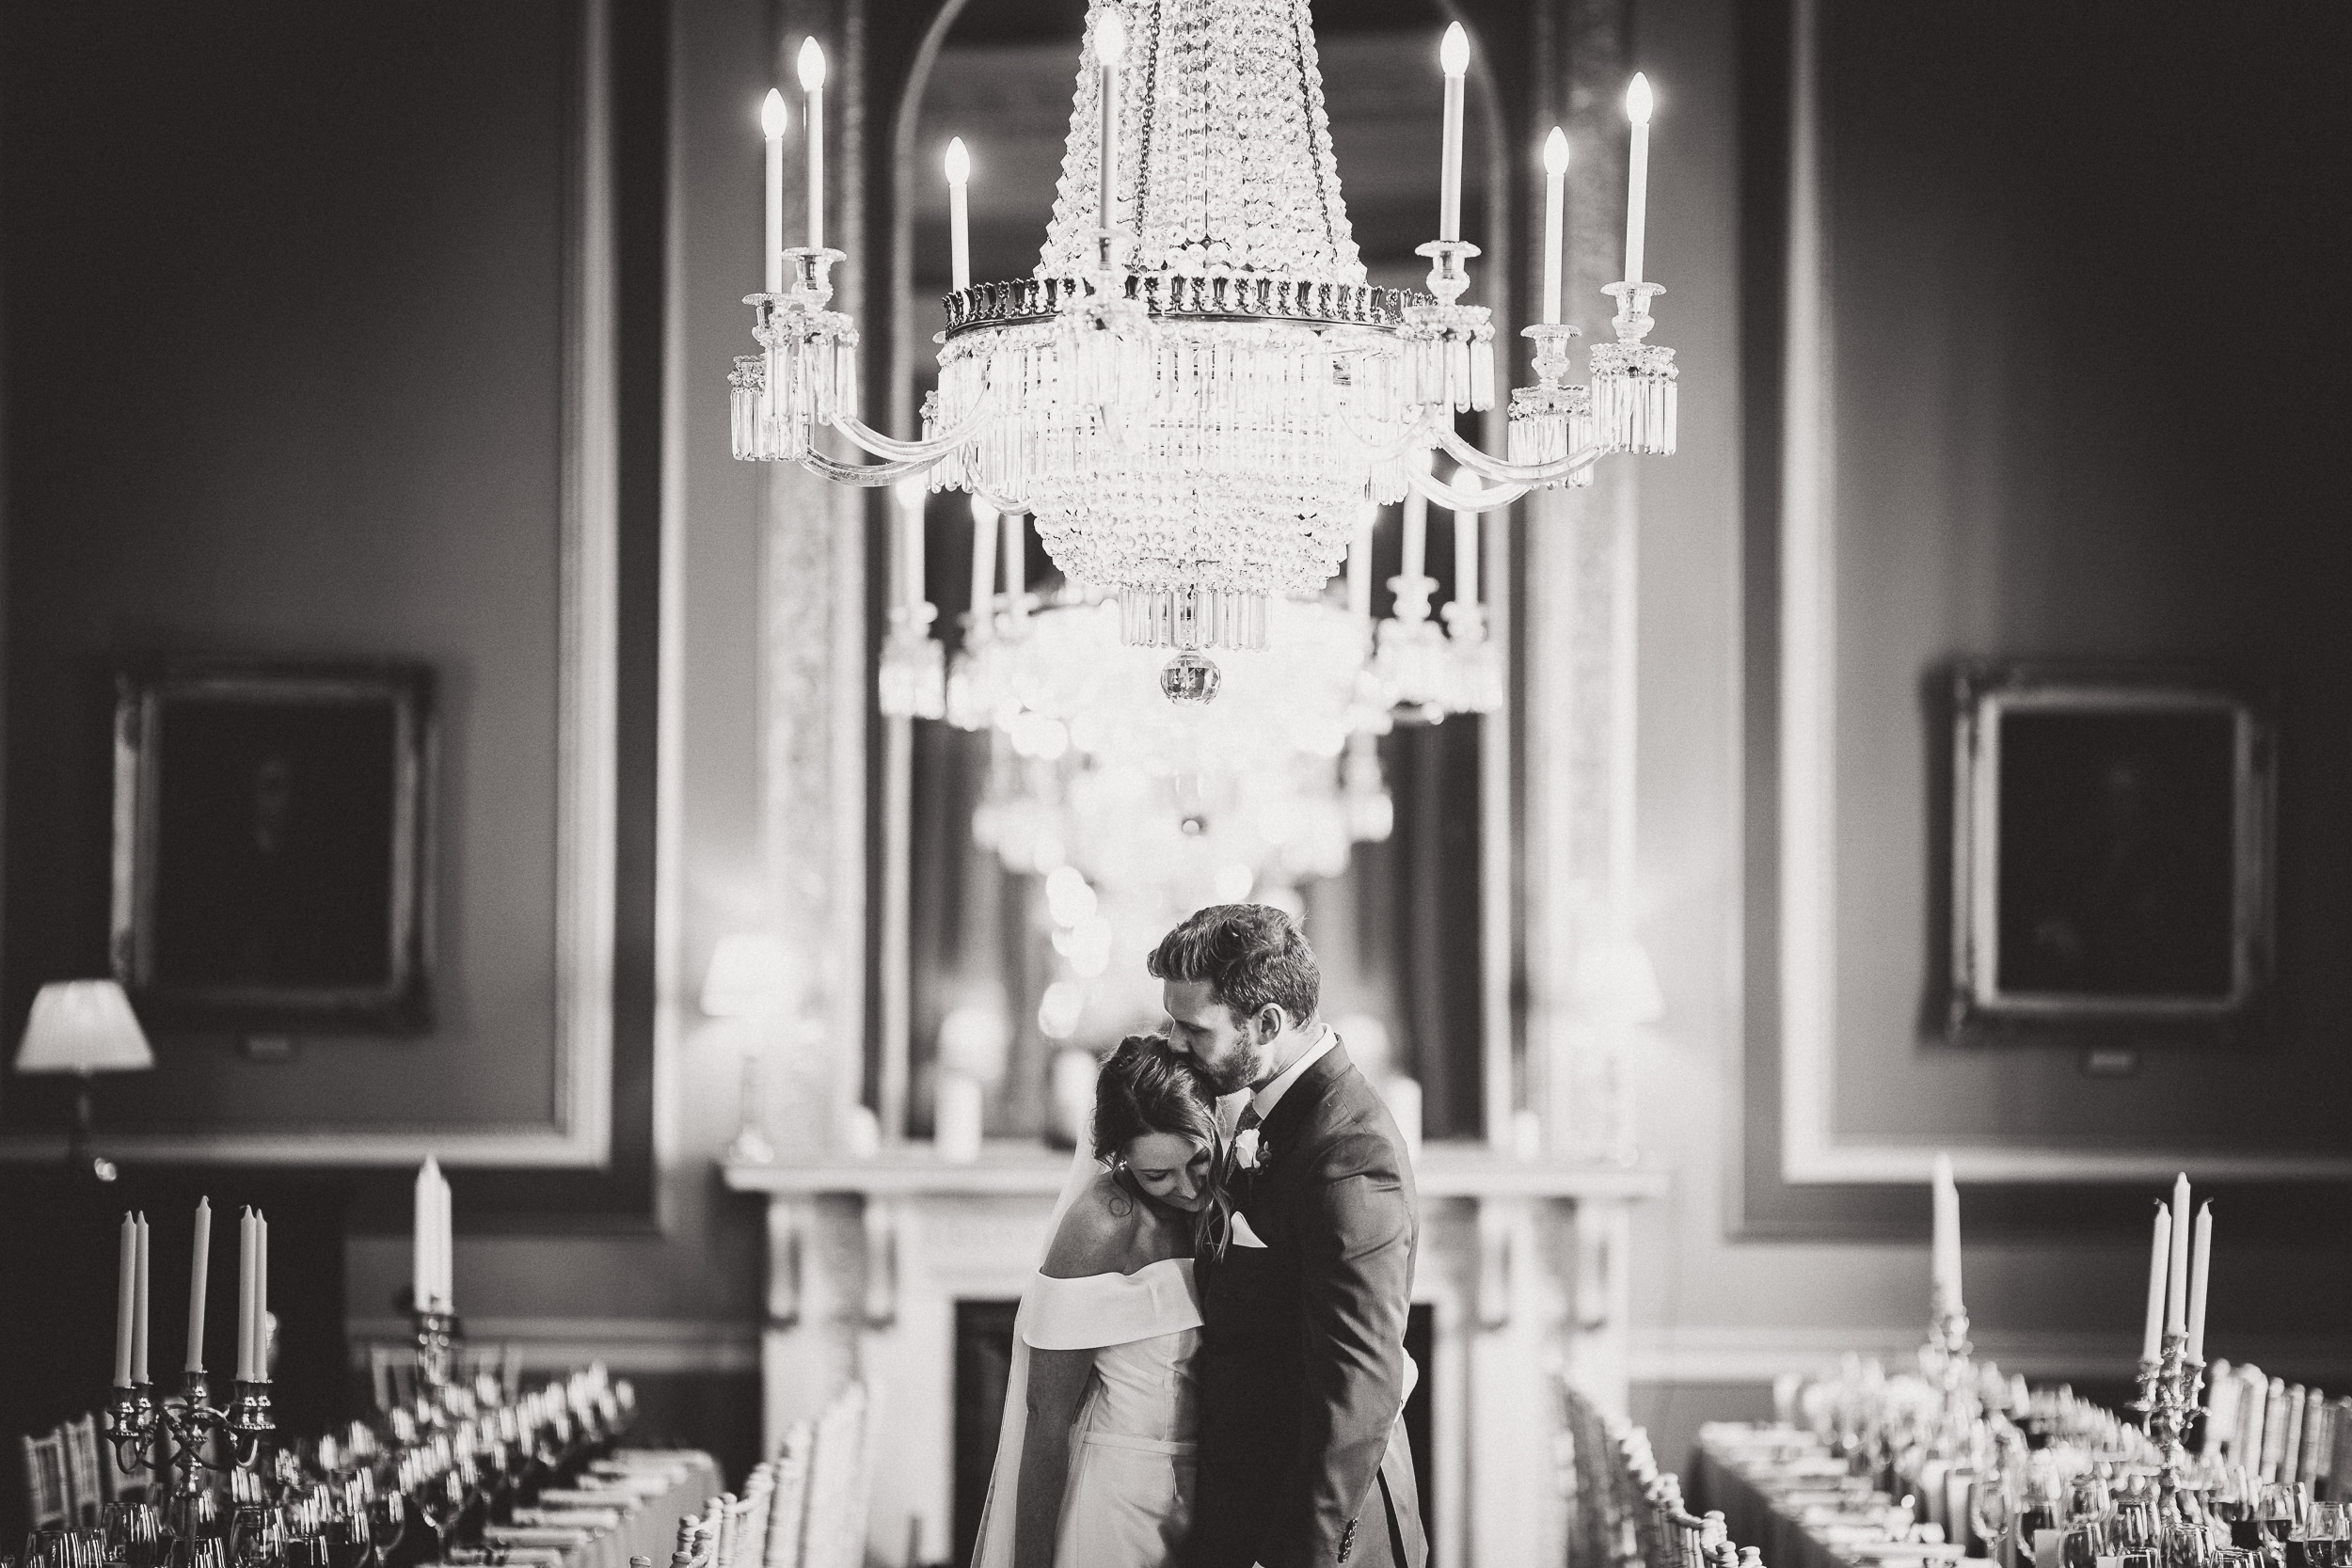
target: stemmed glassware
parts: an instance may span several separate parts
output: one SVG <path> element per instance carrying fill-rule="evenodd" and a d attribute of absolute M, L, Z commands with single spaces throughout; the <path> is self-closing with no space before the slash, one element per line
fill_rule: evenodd
<path fill-rule="evenodd" d="M 165 1549 L 161 1512 L 153 1503 L 139 1499 L 119 1499 L 106 1505 L 103 1515 L 104 1555 L 109 1565 L 120 1564 L 120 1568 L 161 1568 Z"/>
<path fill-rule="evenodd" d="M 2319 1501 L 2311 1504 L 2304 1518 L 2302 1537 L 2303 1552 L 2310 1568 L 2345 1568 L 2352 1563 L 2352 1504 L 2341 1501 Z"/>

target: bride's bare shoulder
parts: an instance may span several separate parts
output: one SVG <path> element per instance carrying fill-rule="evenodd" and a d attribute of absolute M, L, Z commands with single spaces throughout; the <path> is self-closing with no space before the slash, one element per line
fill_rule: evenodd
<path fill-rule="evenodd" d="M 1041 1271 L 1050 1277 L 1068 1278 L 1126 1272 L 1136 1235 L 1136 1201 L 1118 1183 L 1113 1173 L 1105 1169 L 1079 1193 L 1060 1221 Z"/>

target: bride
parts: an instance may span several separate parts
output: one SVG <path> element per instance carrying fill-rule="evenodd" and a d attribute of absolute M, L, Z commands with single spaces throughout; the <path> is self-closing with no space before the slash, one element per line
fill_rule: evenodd
<path fill-rule="evenodd" d="M 974 1560 L 976 1568 L 1161 1568 L 1176 1560 L 1190 1522 L 1197 1406 L 1191 1367 L 1202 1321 L 1192 1272 L 1196 1247 L 1223 1241 L 1230 1208 L 1216 1180 L 1220 1143 L 1215 1091 L 1194 1061 L 1158 1037 L 1130 1036 L 1113 1053 L 1098 1076 L 1090 1148 L 1082 1147 L 1057 1210 L 1052 1243 L 1019 1307 L 1005 1419 Z"/>

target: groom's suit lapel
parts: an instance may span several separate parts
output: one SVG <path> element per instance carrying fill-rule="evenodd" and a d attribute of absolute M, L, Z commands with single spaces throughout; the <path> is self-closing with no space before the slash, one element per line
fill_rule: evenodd
<path fill-rule="evenodd" d="M 1311 1116 L 1327 1096 L 1336 1081 L 1353 1069 L 1343 1045 L 1335 1037 L 1333 1045 L 1289 1087 L 1261 1128 L 1261 1159 L 1248 1197 L 1263 1196 L 1269 1182 L 1295 1152 L 1299 1136 L 1311 1124 Z"/>

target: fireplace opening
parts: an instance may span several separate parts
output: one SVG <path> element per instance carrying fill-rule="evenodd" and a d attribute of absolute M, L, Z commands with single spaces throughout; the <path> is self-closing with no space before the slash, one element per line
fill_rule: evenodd
<path fill-rule="evenodd" d="M 968 1568 L 975 1549 L 1008 1391 L 1016 1301 L 962 1299 L 956 1304 L 954 1357 L 953 1541 L 955 1568 Z M 1419 1363 L 1422 1376 L 1406 1407 L 1404 1420 L 1414 1459 L 1420 1507 L 1433 1548 L 1440 1536 L 1434 1510 L 1433 1475 L 1435 1462 L 1432 1422 L 1434 1320 L 1431 1307 L 1417 1303 L 1410 1308 L 1406 1338 L 1406 1352 Z"/>

